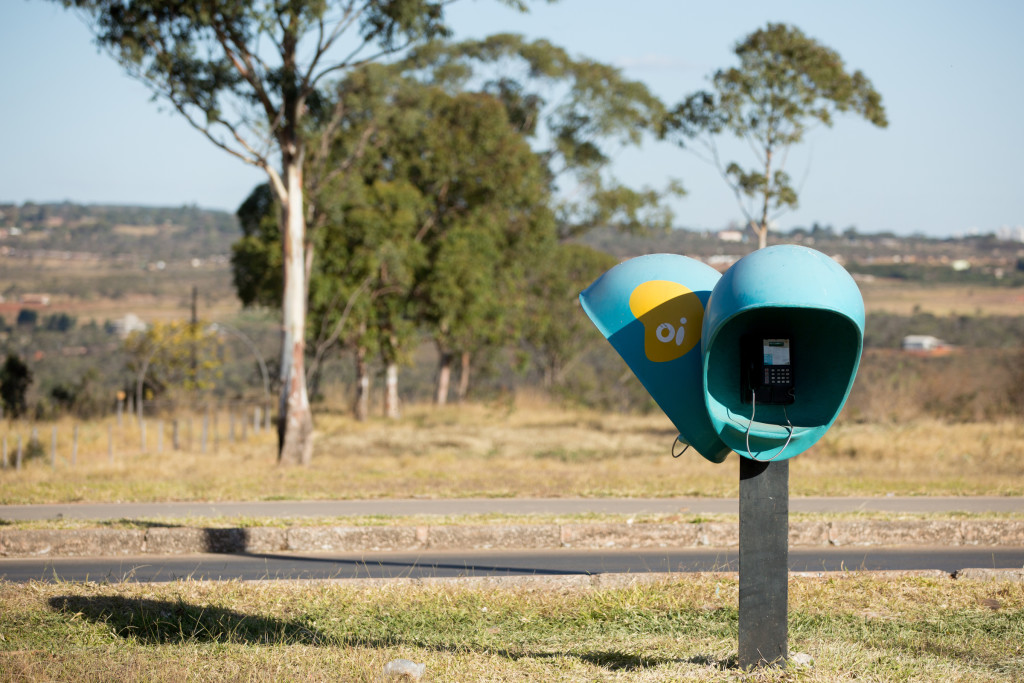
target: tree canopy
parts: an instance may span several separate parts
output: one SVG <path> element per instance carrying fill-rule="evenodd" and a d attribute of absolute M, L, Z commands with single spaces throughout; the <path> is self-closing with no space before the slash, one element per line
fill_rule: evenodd
<path fill-rule="evenodd" d="M 312 418 L 305 379 L 306 299 L 313 253 L 307 231 L 304 174 L 308 142 L 307 117 L 330 80 L 352 69 L 395 54 L 422 41 L 449 34 L 445 19 L 446 0 L 196 0 L 185 4 L 174 0 L 55 0 L 82 13 L 92 27 L 98 44 L 111 52 L 131 75 L 139 79 L 219 148 L 265 171 L 280 212 L 282 267 L 282 312 L 281 395 L 279 407 L 279 463 L 307 464 L 312 456 Z M 335 101 L 335 120 L 343 113 L 348 103 L 340 98 Z M 526 0 L 504 0 L 505 4 L 525 10 Z"/>

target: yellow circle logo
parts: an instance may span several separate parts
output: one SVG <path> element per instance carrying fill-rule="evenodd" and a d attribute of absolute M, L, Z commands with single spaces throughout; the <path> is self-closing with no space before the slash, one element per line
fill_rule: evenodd
<path fill-rule="evenodd" d="M 644 325 L 644 348 L 646 357 L 653 362 L 668 362 L 681 357 L 694 348 L 700 340 L 704 309 L 699 297 L 691 290 L 676 282 L 653 280 L 638 285 L 630 295 L 629 304 L 631 312 Z"/>

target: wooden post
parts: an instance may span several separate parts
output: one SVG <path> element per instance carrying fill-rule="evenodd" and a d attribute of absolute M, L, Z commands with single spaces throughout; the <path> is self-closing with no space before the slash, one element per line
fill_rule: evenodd
<path fill-rule="evenodd" d="M 201 437 L 201 452 L 205 454 L 207 452 L 207 448 L 209 428 L 209 411 L 203 417 Z"/>
<path fill-rule="evenodd" d="M 23 451 L 22 436 L 19 434 L 17 438 L 17 449 L 16 454 L 15 469 L 20 471 L 21 469 L 23 457 Z"/>
<path fill-rule="evenodd" d="M 158 420 L 156 424 L 157 424 L 157 454 L 162 453 L 163 449 L 164 427 L 163 420 Z"/>
<path fill-rule="evenodd" d="M 740 456 L 739 513 L 739 620 L 738 647 L 740 669 L 746 669 L 768 665 L 785 667 L 788 656 L 788 508 L 789 461 L 761 462 Z"/>
<path fill-rule="evenodd" d="M 172 447 L 175 451 L 180 450 L 179 420 L 175 418 L 172 422 Z"/>
<path fill-rule="evenodd" d="M 140 432 L 141 452 L 145 454 L 147 449 L 146 436 L 146 425 L 144 419 L 139 419 Z"/>

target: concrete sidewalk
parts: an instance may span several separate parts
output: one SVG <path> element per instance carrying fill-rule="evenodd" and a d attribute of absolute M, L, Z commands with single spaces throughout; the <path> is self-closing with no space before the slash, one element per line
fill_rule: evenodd
<path fill-rule="evenodd" d="M 370 516 L 406 517 L 424 515 L 453 516 L 499 514 L 518 516 L 533 515 L 617 514 L 622 515 L 658 514 L 738 514 L 738 501 L 734 498 L 685 498 L 626 499 L 598 498 L 517 499 L 510 498 L 464 499 L 395 499 L 316 501 L 198 502 L 142 503 L 77 503 L 53 505 L 0 505 L 0 520 L 15 521 L 68 519 L 85 520 L 122 520 L 164 518 L 174 519 L 232 517 L 291 518 Z M 959 512 L 975 514 L 984 513 L 1024 513 L 1024 497 L 792 497 L 789 511 L 796 513 L 823 513 L 876 512 L 929 514 Z"/>
<path fill-rule="evenodd" d="M 31 506 L 0 506 L 0 519 L 95 519 L 95 527 L 76 529 L 13 529 L 0 526 L 0 557 L 126 556 L 152 554 L 393 551 L 481 549 L 737 547 L 739 525 L 729 522 L 658 523 L 606 522 L 529 523 L 528 514 L 566 515 L 593 512 L 623 515 L 662 513 L 711 514 L 737 512 L 736 499 L 556 499 L 548 500 L 458 500 L 372 501 Z M 934 546 L 1024 547 L 1024 519 L 856 520 L 790 522 L 790 547 L 855 546 Z M 1024 512 L 1024 500 L 1017 498 L 861 498 L 803 499 L 791 499 L 790 511 L 830 513 L 869 511 L 928 513 Z M 316 517 L 370 516 L 472 515 L 490 513 L 524 516 L 524 520 L 458 524 L 432 523 L 364 525 L 317 523 Z M 235 527 L 213 523 L 206 526 L 188 523 L 188 517 L 215 518 L 236 516 L 301 520 L 290 526 Z M 108 520 L 136 520 L 135 528 L 110 528 Z"/>

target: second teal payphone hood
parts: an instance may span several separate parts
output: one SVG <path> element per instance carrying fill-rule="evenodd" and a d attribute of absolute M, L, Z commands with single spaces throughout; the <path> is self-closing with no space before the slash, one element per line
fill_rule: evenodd
<path fill-rule="evenodd" d="M 701 375 L 701 331 L 705 313 L 705 306 L 720 275 L 716 270 L 694 259 L 674 254 L 651 254 L 630 259 L 612 268 L 579 295 L 582 307 L 679 431 L 680 439 L 710 461 L 720 463 L 726 458 L 730 450 L 718 437 L 709 421 L 704 402 Z"/>
<path fill-rule="evenodd" d="M 832 258 L 813 249 L 794 245 L 779 245 L 755 251 L 736 262 L 717 282 L 706 307 L 702 336 L 704 398 L 712 426 L 724 443 L 742 456 L 758 460 L 788 459 L 813 445 L 834 422 L 849 395 L 861 357 L 865 316 L 862 295 L 850 274 Z M 789 405 L 753 404 L 741 395 L 740 342 L 747 335 L 791 339 L 794 401 Z"/>

